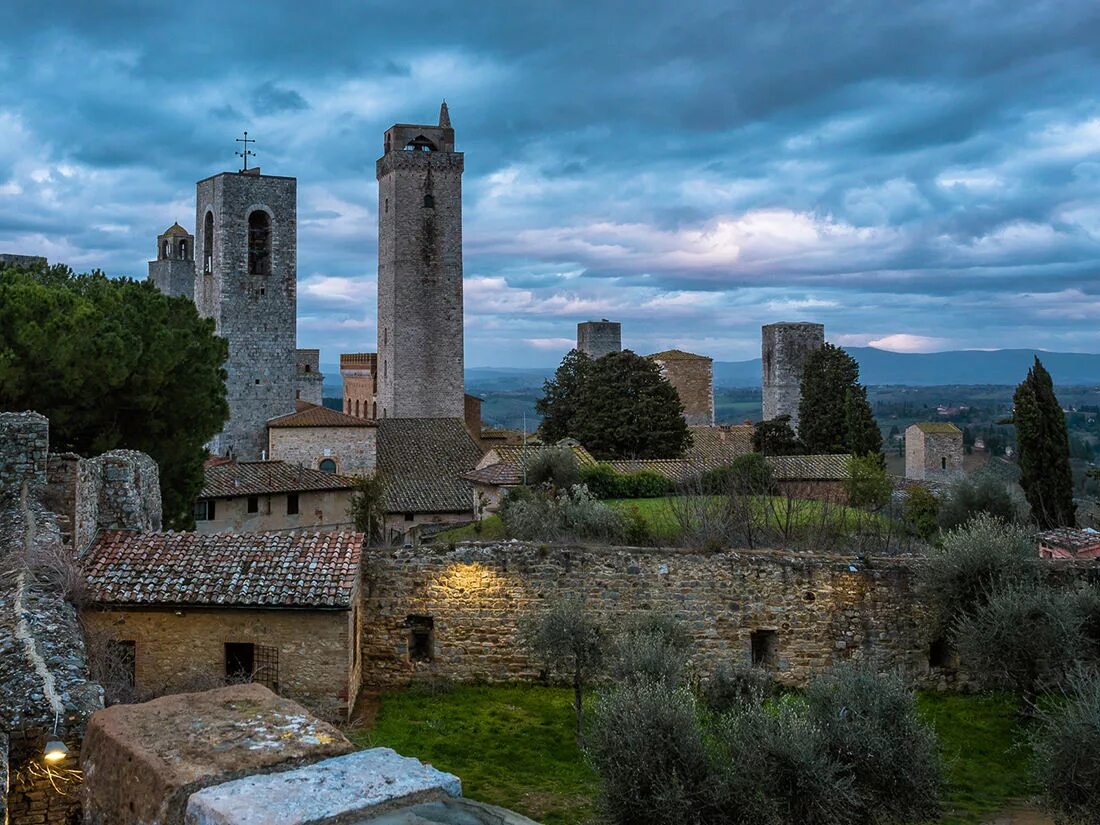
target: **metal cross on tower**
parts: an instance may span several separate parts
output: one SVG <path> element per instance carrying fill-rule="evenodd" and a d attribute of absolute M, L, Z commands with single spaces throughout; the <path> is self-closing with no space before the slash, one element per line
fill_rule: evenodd
<path fill-rule="evenodd" d="M 235 152 L 235 154 L 243 159 L 243 169 L 240 171 L 247 171 L 248 167 L 248 157 L 255 157 L 255 153 L 248 148 L 248 143 L 254 143 L 257 141 L 248 138 L 248 132 L 244 131 L 244 137 L 235 140 L 243 144 L 242 151 Z"/>

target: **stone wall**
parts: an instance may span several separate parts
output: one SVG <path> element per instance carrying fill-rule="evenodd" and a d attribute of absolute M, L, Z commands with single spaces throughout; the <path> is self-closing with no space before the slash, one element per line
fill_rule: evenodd
<path fill-rule="evenodd" d="M 344 414 L 367 419 L 377 418 L 376 410 L 377 406 L 377 353 L 346 353 L 340 355 L 340 370 L 343 384 Z"/>
<path fill-rule="evenodd" d="M 378 416 L 396 418 L 462 418 L 464 413 L 462 252 L 462 193 L 463 153 L 454 151 L 454 131 L 450 127 L 398 124 L 386 132 L 385 152 L 375 165 L 378 184 Z M 436 146 L 434 151 L 405 151 L 406 142 L 424 136 Z"/>
<path fill-rule="evenodd" d="M 915 424 L 906 429 L 906 467 L 905 474 L 907 479 L 947 481 L 963 475 L 963 433 L 956 428 L 953 432 L 924 432 L 919 425 Z"/>
<path fill-rule="evenodd" d="M 801 381 L 805 364 L 810 355 L 824 345 L 824 325 L 814 323 L 789 323 L 785 322 L 762 326 L 762 412 L 764 420 L 770 420 L 785 415 L 791 416 L 791 426 L 797 431 L 801 393 Z"/>
<path fill-rule="evenodd" d="M 590 321 L 578 323 L 577 330 L 577 350 L 586 354 L 591 358 L 596 359 L 608 354 L 621 351 L 621 323 L 603 319 L 599 321 Z"/>
<path fill-rule="evenodd" d="M 337 530 L 350 528 L 355 522 L 348 513 L 353 493 L 349 488 L 341 490 L 303 491 L 298 493 L 298 514 L 288 514 L 287 493 L 255 496 L 257 512 L 248 513 L 248 496 L 214 499 L 214 519 L 197 520 L 196 532 L 204 534 L 278 531 Z"/>
<path fill-rule="evenodd" d="M 49 421 L 37 412 L 0 412 L 0 494 L 17 495 L 25 482 L 32 487 L 40 487 L 45 484 L 49 441 Z"/>
<path fill-rule="evenodd" d="M 358 659 L 354 650 L 359 610 L 278 610 L 193 608 L 184 606 L 179 608 L 84 609 L 81 615 L 89 633 L 114 640 L 135 642 L 135 688 L 140 695 L 151 696 L 212 687 L 225 681 L 225 643 L 230 642 L 250 643 L 277 650 L 277 673 L 266 670 L 256 674 L 256 680 L 325 714 L 345 714 L 358 689 Z"/>
<path fill-rule="evenodd" d="M 713 382 L 713 360 L 707 357 L 691 355 L 687 353 L 670 354 L 664 357 L 660 354 L 652 356 L 669 382 L 677 391 L 684 409 L 684 417 L 688 426 L 713 426 L 715 422 Z"/>
<path fill-rule="evenodd" d="M 181 296 L 194 301 L 195 272 L 194 260 L 169 259 L 163 259 L 148 262 L 148 278 L 159 291 L 171 297 Z"/>
<path fill-rule="evenodd" d="M 375 426 L 347 427 L 269 427 L 269 458 L 316 469 L 322 460 L 331 459 L 337 462 L 337 473 L 347 475 L 359 475 L 372 473 L 376 465 L 377 445 L 377 430 Z"/>
<path fill-rule="evenodd" d="M 320 370 L 319 357 L 319 349 L 297 349 L 296 354 L 296 384 L 295 399 L 320 406 L 323 404 L 323 375 Z"/>
<path fill-rule="evenodd" d="M 758 650 L 768 646 L 768 665 L 784 683 L 798 685 L 838 660 L 869 657 L 919 678 L 928 672 L 927 628 L 910 588 L 910 569 L 906 560 L 812 556 L 774 551 L 732 551 L 710 554 L 670 549 L 552 547 L 515 543 L 373 550 L 365 562 L 363 677 L 365 684 L 391 688 L 423 675 L 494 683 L 536 677 L 544 667 L 523 646 L 518 629 L 522 617 L 569 593 L 583 596 L 613 629 L 641 611 L 657 610 L 678 616 L 693 632 L 695 664 L 704 674 L 723 662 L 751 663 L 755 637 Z M 414 635 L 430 625 L 431 658 L 414 651 Z"/>

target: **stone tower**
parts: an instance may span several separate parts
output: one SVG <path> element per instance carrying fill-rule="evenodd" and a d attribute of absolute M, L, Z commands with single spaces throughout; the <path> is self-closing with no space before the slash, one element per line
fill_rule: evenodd
<path fill-rule="evenodd" d="M 790 415 L 792 427 L 797 433 L 803 371 L 807 358 L 824 345 L 824 325 L 804 322 L 767 324 L 762 327 L 763 419 L 769 420 L 785 415 Z"/>
<path fill-rule="evenodd" d="M 713 380 L 713 360 L 709 357 L 674 349 L 646 356 L 658 365 L 663 375 L 676 390 L 684 409 L 684 417 L 688 426 L 714 426 L 715 422 Z"/>
<path fill-rule="evenodd" d="M 591 359 L 597 359 L 607 354 L 621 351 L 621 323 L 603 319 L 599 321 L 590 321 L 578 323 L 577 332 L 577 350 L 586 353 Z"/>
<path fill-rule="evenodd" d="M 905 445 L 906 451 L 905 478 L 915 480 L 933 480 L 948 481 L 963 475 L 963 432 L 955 424 L 948 422 L 917 422 L 905 430 Z"/>
<path fill-rule="evenodd" d="M 464 156 L 456 150 L 446 103 L 442 104 L 438 125 L 396 124 L 385 132 L 383 156 L 375 164 L 379 187 L 377 402 L 379 418 L 463 418 L 464 408 L 461 182 Z"/>
<path fill-rule="evenodd" d="M 198 263 L 194 299 L 201 315 L 215 319 L 217 334 L 228 340 L 227 385 L 230 419 L 209 447 L 217 454 L 231 453 L 244 460 L 259 460 L 266 447 L 266 423 L 269 419 L 295 411 L 296 371 L 296 178 L 262 175 L 257 167 L 243 172 L 218 174 L 197 183 L 196 214 Z"/>
<path fill-rule="evenodd" d="M 185 296 L 190 299 L 194 298 L 195 269 L 194 264 L 194 237 L 176 222 L 157 238 L 157 254 L 156 259 L 148 263 L 148 276 L 158 290 L 169 296 Z"/>

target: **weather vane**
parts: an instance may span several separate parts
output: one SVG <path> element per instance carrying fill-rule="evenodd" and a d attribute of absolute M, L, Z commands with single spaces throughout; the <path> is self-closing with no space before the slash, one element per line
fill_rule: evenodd
<path fill-rule="evenodd" d="M 248 132 L 244 131 L 244 137 L 235 140 L 243 144 L 242 151 L 237 151 L 235 154 L 243 159 L 243 168 L 241 171 L 248 171 L 248 157 L 255 157 L 255 153 L 248 148 L 249 143 L 254 143 L 257 141 L 248 138 Z"/>

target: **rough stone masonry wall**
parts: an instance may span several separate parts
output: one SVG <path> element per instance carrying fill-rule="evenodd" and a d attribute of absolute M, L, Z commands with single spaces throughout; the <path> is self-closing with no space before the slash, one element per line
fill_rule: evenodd
<path fill-rule="evenodd" d="M 316 469 L 325 458 L 336 460 L 338 473 L 348 475 L 363 475 L 373 472 L 376 462 L 376 444 L 377 428 L 372 426 L 362 427 L 274 427 L 269 429 L 269 458 Z"/>
<path fill-rule="evenodd" d="M 596 359 L 608 354 L 621 351 L 621 322 L 603 321 L 578 322 L 577 335 L 577 349 L 586 354 L 591 358 Z"/>
<path fill-rule="evenodd" d="M 763 420 L 770 420 L 785 415 L 791 416 L 791 425 L 797 432 L 802 377 L 805 364 L 810 355 L 824 345 L 824 325 L 812 323 L 778 323 L 762 326 L 762 360 Z"/>
<path fill-rule="evenodd" d="M 681 359 L 655 359 L 661 368 L 667 379 L 677 391 L 684 409 L 684 417 L 688 426 L 713 426 L 715 422 L 714 411 L 713 376 L 713 366 L 710 358 L 697 358 Z"/>
<path fill-rule="evenodd" d="M 0 495 L 7 493 L 14 495 L 18 493 L 25 482 L 30 486 L 39 487 L 45 484 L 49 441 L 48 419 L 38 413 L 28 412 L 0 412 Z"/>
<path fill-rule="evenodd" d="M 427 675 L 474 681 L 500 682 L 537 677 L 544 665 L 533 659 L 519 638 L 520 619 L 568 593 L 583 596 L 613 629 L 644 610 L 674 614 L 686 624 L 695 638 L 694 663 L 704 675 L 723 662 L 750 663 L 753 632 L 774 630 L 777 678 L 788 684 L 802 684 L 815 673 L 844 658 L 870 658 L 919 678 L 927 672 L 928 631 L 910 589 L 910 569 L 903 559 L 860 560 L 763 551 L 731 551 L 709 554 L 670 549 L 550 547 L 516 543 L 374 550 L 364 565 L 363 684 L 390 687 Z M 431 661 L 410 661 L 410 617 L 431 617 L 434 651 Z"/>

